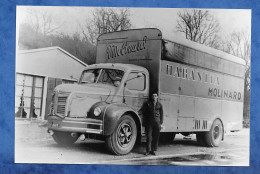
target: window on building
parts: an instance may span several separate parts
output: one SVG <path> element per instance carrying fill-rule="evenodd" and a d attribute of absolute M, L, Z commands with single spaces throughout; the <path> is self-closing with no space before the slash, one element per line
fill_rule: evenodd
<path fill-rule="evenodd" d="M 40 116 L 42 108 L 41 109 L 42 104 L 42 100 L 44 79 L 43 77 L 29 75 L 21 74 L 16 74 L 16 80 L 15 101 L 15 117 L 22 118 L 36 118 Z"/>

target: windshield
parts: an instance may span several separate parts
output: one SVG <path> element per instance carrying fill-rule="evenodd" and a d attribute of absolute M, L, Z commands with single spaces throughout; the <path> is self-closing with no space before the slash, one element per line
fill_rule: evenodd
<path fill-rule="evenodd" d="M 92 69 L 84 71 L 81 79 L 80 84 L 91 83 L 99 83 L 111 85 L 118 87 L 120 84 L 124 74 L 124 71 L 120 70 L 112 69 Z"/>

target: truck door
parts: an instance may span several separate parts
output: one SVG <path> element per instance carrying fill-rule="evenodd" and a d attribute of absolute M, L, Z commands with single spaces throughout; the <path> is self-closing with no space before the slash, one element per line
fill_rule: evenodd
<path fill-rule="evenodd" d="M 160 90 L 159 99 L 163 106 L 164 116 L 164 124 L 163 122 L 164 129 L 160 130 L 163 132 L 177 132 L 178 130 L 178 121 L 177 121 L 179 113 L 179 102 L 180 98 L 179 93 L 180 79 L 177 74 L 176 72 L 179 70 L 180 64 L 178 63 L 166 61 L 161 61 L 161 65 L 160 82 Z"/>
<path fill-rule="evenodd" d="M 179 106 L 178 113 L 179 111 L 178 118 L 178 131 L 182 132 L 191 131 L 193 130 L 194 121 L 195 105 L 196 86 L 195 75 L 196 69 L 193 67 L 181 64 L 181 66 L 179 70 L 180 76 L 179 97 Z"/>
<path fill-rule="evenodd" d="M 144 72 L 141 72 L 135 71 L 130 73 L 127 79 L 128 80 L 126 84 L 125 91 L 125 103 L 131 107 L 136 111 L 138 111 L 142 106 L 144 102 L 148 99 L 149 83 L 149 75 Z M 142 75 L 141 77 L 137 78 L 138 73 Z"/>

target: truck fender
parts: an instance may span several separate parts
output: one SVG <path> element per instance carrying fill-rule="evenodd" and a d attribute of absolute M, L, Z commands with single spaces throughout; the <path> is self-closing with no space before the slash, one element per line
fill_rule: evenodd
<path fill-rule="evenodd" d="M 107 136 L 111 135 L 114 131 L 117 125 L 119 120 L 123 115 L 127 114 L 132 116 L 136 123 L 137 129 L 138 134 L 141 133 L 142 126 L 141 120 L 137 113 L 132 109 L 126 105 L 122 104 L 111 104 L 107 106 L 104 113 L 103 122 L 103 135 Z"/>

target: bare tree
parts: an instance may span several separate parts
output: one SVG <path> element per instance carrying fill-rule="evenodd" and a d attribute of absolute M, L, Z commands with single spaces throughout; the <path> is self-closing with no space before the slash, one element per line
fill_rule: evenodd
<path fill-rule="evenodd" d="M 245 88 L 244 93 L 244 121 L 247 127 L 248 125 L 249 127 L 250 109 L 250 88 L 251 68 L 251 40 L 250 35 L 244 32 L 233 31 L 230 35 L 225 38 L 227 39 L 223 41 L 222 46 L 222 50 L 226 52 L 241 58 L 245 60 L 246 65 L 245 74 L 245 85 L 244 83 Z"/>
<path fill-rule="evenodd" d="M 111 8 L 99 8 L 94 11 L 93 12 L 93 18 L 90 20 L 86 20 L 86 22 L 85 26 L 81 27 L 83 36 L 87 39 L 91 41 L 92 43 L 96 43 L 96 40 L 99 35 L 105 33 L 124 30 L 130 29 L 132 25 L 130 21 L 130 13 L 128 8 L 121 8 L 117 9 Z"/>
<path fill-rule="evenodd" d="M 49 10 L 44 8 L 27 7 L 26 10 L 26 14 L 23 20 L 19 21 L 20 25 L 19 29 L 18 48 L 20 50 L 34 49 L 54 46 L 58 46 L 62 48 L 78 58 L 87 64 L 91 64 L 95 63 L 95 55 L 96 49 L 94 45 L 90 43 L 87 39 L 83 38 L 82 35 L 77 32 L 70 34 L 64 33 L 58 30 L 63 25 L 58 23 L 55 19 L 55 15 Z"/>
<path fill-rule="evenodd" d="M 224 47 L 223 49 L 224 51 L 236 56 L 237 56 L 245 60 L 246 61 L 246 65 L 249 65 L 250 61 L 251 49 L 250 39 L 251 40 L 249 35 L 244 32 L 239 32 L 236 31 L 232 32 L 230 36 L 227 37 L 226 41 L 224 41 Z"/>
<path fill-rule="evenodd" d="M 177 21 L 177 31 L 184 33 L 186 38 L 187 39 L 215 48 L 219 47 L 219 39 L 218 33 L 220 29 L 219 23 L 207 10 L 203 11 L 194 9 L 196 10 L 184 10 L 180 12 L 178 12 L 178 16 L 179 18 Z"/>
<path fill-rule="evenodd" d="M 248 89 L 250 89 L 250 66 L 251 60 L 250 62 L 251 56 L 251 45 L 250 41 L 251 41 L 249 34 L 247 34 L 244 32 L 237 32 L 235 31 L 234 33 L 233 31 L 229 37 L 227 37 L 227 40 L 223 42 L 223 51 L 224 51 L 239 57 L 245 60 L 246 64 L 246 82 L 245 87 Z"/>
<path fill-rule="evenodd" d="M 48 11 L 49 10 L 42 9 L 28 8 L 27 13 L 28 11 L 28 21 L 24 22 L 26 23 L 30 23 L 33 29 L 37 32 L 43 34 L 43 36 L 49 35 L 50 34 L 54 34 L 54 32 L 61 28 L 63 24 L 62 23 L 58 24 L 55 20 L 54 22 L 54 17 L 55 17 L 52 12 Z"/>
<path fill-rule="evenodd" d="M 84 38 L 82 38 L 78 32 L 76 32 L 71 36 L 67 34 L 60 33 L 59 35 L 51 36 L 50 35 L 52 44 L 56 45 L 62 48 L 78 58 L 84 62 L 88 64 L 92 64 L 95 63 L 95 59 L 96 49 L 94 45 L 93 45 Z"/>
<path fill-rule="evenodd" d="M 245 60 L 246 66 L 246 82 L 245 87 L 248 89 L 250 89 L 250 66 L 251 60 L 250 62 L 251 56 L 251 45 L 250 41 L 251 41 L 250 35 L 243 32 L 234 31 L 228 36 L 226 38 L 222 43 L 222 47 L 221 50 L 223 50 L 223 51 L 241 58 Z"/>

